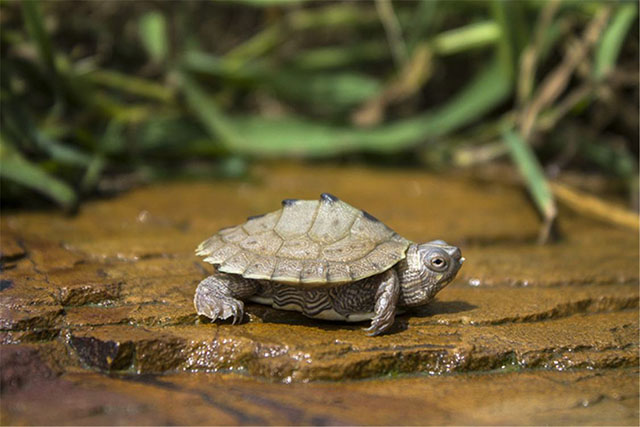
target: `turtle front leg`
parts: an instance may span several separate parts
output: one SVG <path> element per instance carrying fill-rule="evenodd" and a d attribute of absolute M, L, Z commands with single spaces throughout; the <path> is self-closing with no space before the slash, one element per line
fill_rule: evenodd
<path fill-rule="evenodd" d="M 226 319 L 233 316 L 233 324 L 240 323 L 243 318 L 244 312 L 244 303 L 238 298 L 246 298 L 255 294 L 258 290 L 259 286 L 255 281 L 242 278 L 243 277 L 217 272 L 201 281 L 196 290 L 194 300 L 194 304 L 198 315 L 202 315 L 207 317 L 214 321 L 218 319 Z"/>
<path fill-rule="evenodd" d="M 369 336 L 376 336 L 386 331 L 393 325 L 395 317 L 397 304 L 400 291 L 400 283 L 395 269 L 390 269 L 382 275 L 382 279 L 378 287 L 376 295 L 376 301 L 374 311 L 374 316 L 372 319 L 371 326 L 365 330 Z"/>

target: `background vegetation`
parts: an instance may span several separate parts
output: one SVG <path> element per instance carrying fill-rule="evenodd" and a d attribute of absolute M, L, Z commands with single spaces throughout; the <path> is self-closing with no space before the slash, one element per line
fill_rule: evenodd
<path fill-rule="evenodd" d="M 33 1 L 1 1 L 1 115 L 0 152 L 3 205 L 28 206 L 42 197 L 70 210 L 85 196 L 117 191 L 153 179 L 183 176 L 239 177 L 245 174 L 247 163 L 256 159 L 292 157 L 308 159 L 353 160 L 434 168 L 480 168 L 491 162 L 508 160 L 517 165 L 542 216 L 550 225 L 556 213 L 554 197 L 569 198 L 576 192 L 549 182 L 560 170 L 577 169 L 615 177 L 619 191 L 637 194 L 638 152 L 638 2 L 534 1 L 273 1 L 123 2 Z"/>

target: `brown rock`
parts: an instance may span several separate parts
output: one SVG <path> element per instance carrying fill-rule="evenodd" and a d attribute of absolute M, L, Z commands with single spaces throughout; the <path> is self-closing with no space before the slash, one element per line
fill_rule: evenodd
<path fill-rule="evenodd" d="M 26 384 L 33 381 L 45 381 L 54 377 L 54 372 L 42 361 L 37 348 L 29 346 L 19 345 L 0 345 L 0 392 L 4 394 L 14 392 L 22 387 Z"/>
<path fill-rule="evenodd" d="M 184 345 L 184 339 L 171 335 L 160 330 L 153 330 L 125 325 L 107 326 L 76 329 L 70 333 L 69 341 L 82 363 L 92 368 L 104 370 L 125 370 L 131 368 L 139 372 L 161 372 L 177 369 L 184 359 L 183 351 Z"/>
<path fill-rule="evenodd" d="M 3 225 L 0 229 L 0 262 L 6 263 L 9 262 L 14 261 L 25 256 L 26 252 L 20 243 L 16 235 L 6 227 Z"/>
<path fill-rule="evenodd" d="M 0 303 L 0 329 L 5 330 L 31 330 L 54 329 L 58 327 L 61 322 L 64 313 L 62 307 L 58 305 L 30 305 L 28 300 L 23 298 L 5 297 Z"/>
<path fill-rule="evenodd" d="M 2 398 L 2 424 L 80 424 L 237 425 L 465 425 L 480 424 L 519 425 L 524 424 L 585 425 L 635 425 L 637 420 L 637 369 L 629 370 L 579 371 L 569 372 L 545 371 L 404 377 L 334 383 L 283 384 L 264 382 L 237 375 L 207 374 L 109 377 L 91 373 L 68 374 L 46 386 L 25 389 Z"/>
<path fill-rule="evenodd" d="M 534 245 L 539 221 L 520 188 L 426 174 L 420 171 L 374 171 L 362 168 L 296 167 L 265 168 L 252 183 L 165 183 L 135 190 L 114 199 L 89 201 L 75 218 L 48 212 L 3 214 L 2 233 L 3 269 L 0 273 L 0 340 L 16 352 L 3 360 L 3 381 L 11 388 L 2 401 L 2 424 L 298 424 L 637 424 L 639 236 L 561 211 L 562 240 L 546 247 Z M 247 304 L 245 322 L 237 326 L 196 317 L 192 300 L 195 287 L 212 270 L 192 253 L 199 242 L 222 227 L 239 223 L 247 216 L 277 209 L 283 197 L 313 198 L 328 191 L 372 213 L 406 237 L 418 241 L 440 238 L 461 246 L 467 260 L 457 280 L 439 294 L 431 305 L 398 317 L 391 334 L 372 338 L 361 333 L 365 324 L 325 322 L 255 304 Z M 227 371 L 242 372 L 245 376 L 227 375 Z"/>

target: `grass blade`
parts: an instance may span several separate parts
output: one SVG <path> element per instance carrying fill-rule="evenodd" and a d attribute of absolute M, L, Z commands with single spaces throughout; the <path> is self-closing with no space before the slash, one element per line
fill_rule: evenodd
<path fill-rule="evenodd" d="M 53 52 L 50 40 L 44 27 L 43 19 L 39 0 L 34 0 L 22 2 L 23 13 L 26 27 L 29 34 L 36 46 L 40 59 L 47 70 L 55 76 L 56 70 Z"/>
<path fill-rule="evenodd" d="M 449 55 L 459 53 L 468 50 L 493 44 L 499 41 L 503 33 L 500 26 L 493 21 L 485 21 L 476 23 L 443 32 L 434 37 L 433 42 L 434 52 L 440 55 Z"/>
<path fill-rule="evenodd" d="M 497 56 L 500 61 L 503 73 L 508 76 L 511 80 L 515 74 L 515 68 L 516 64 L 515 59 L 515 47 L 513 43 L 513 36 L 511 32 L 512 28 L 508 20 L 507 12 L 505 2 L 497 0 L 493 0 L 491 3 L 491 10 L 494 19 L 499 26 L 501 30 L 502 37 L 500 37 L 497 47 Z"/>
<path fill-rule="evenodd" d="M 140 18 L 139 25 L 139 33 L 143 45 L 150 57 L 155 62 L 162 62 L 167 58 L 168 52 L 167 27 L 164 15 L 156 10 L 145 14 Z"/>
<path fill-rule="evenodd" d="M 183 59 L 184 66 L 190 71 L 225 79 L 238 86 L 270 87 L 280 98 L 309 105 L 323 111 L 336 111 L 341 112 L 350 107 L 356 105 L 373 96 L 380 90 L 381 86 L 378 80 L 365 74 L 353 71 L 320 73 L 289 70 L 274 70 L 260 63 L 237 66 L 235 61 L 217 57 L 203 52 L 193 51 L 187 53 Z"/>
<path fill-rule="evenodd" d="M 413 147 L 428 140 L 444 136 L 453 131 L 476 120 L 505 100 L 511 92 L 511 82 L 502 75 L 499 62 L 494 61 L 445 105 L 412 118 L 371 128 L 363 129 L 331 125 L 294 116 L 273 119 L 256 116 L 232 117 L 228 118 L 228 123 L 232 123 L 236 138 L 228 147 L 241 153 L 256 156 L 289 156 L 328 157 L 360 150 L 372 152 L 387 153 Z"/>
<path fill-rule="evenodd" d="M 426 39 L 430 31 L 433 27 L 434 18 L 438 4 L 438 0 L 421 0 L 414 5 L 415 9 L 413 15 L 406 31 L 406 40 L 410 53 L 422 40 Z"/>
<path fill-rule="evenodd" d="M 567 185 L 556 182 L 551 182 L 550 187 L 554 194 L 560 202 L 577 212 L 584 215 L 619 226 L 633 230 L 637 233 L 640 229 L 639 217 L 637 213 L 618 205 L 575 189 Z"/>
<path fill-rule="evenodd" d="M 392 151 L 417 145 L 419 143 L 444 136 L 478 119 L 504 101 L 511 92 L 511 81 L 503 74 L 498 61 L 494 62 L 483 70 L 458 93 L 442 106 L 412 118 L 374 129 L 363 135 L 364 145 L 377 151 Z"/>
<path fill-rule="evenodd" d="M 595 54 L 594 72 L 596 79 L 601 79 L 615 66 L 625 38 L 634 22 L 636 21 L 637 9 L 636 2 L 624 4 L 618 9 L 604 33 L 600 41 Z"/>
<path fill-rule="evenodd" d="M 173 100 L 174 93 L 172 89 L 158 83 L 146 79 L 109 70 L 94 70 L 88 73 L 77 77 L 83 78 L 93 84 L 101 85 L 134 95 L 168 103 Z"/>
<path fill-rule="evenodd" d="M 335 27 L 352 27 L 357 25 L 375 23 L 377 20 L 377 16 L 373 8 L 356 5 L 352 2 L 331 4 L 316 8 L 309 9 L 303 8 L 295 8 L 282 19 L 275 22 L 257 33 L 227 53 L 224 58 L 245 62 L 263 56 L 291 36 L 291 32 L 311 31 L 320 28 L 325 30 Z"/>
<path fill-rule="evenodd" d="M 214 138 L 228 148 L 232 148 L 240 150 L 245 145 L 243 139 L 239 136 L 230 120 L 223 114 L 216 103 L 204 90 L 197 82 L 186 73 L 182 73 L 181 78 L 182 87 L 188 104 L 208 132 L 210 136 Z"/>
<path fill-rule="evenodd" d="M 386 43 L 379 40 L 373 40 L 371 41 L 362 41 L 357 44 L 349 45 L 320 47 L 299 52 L 295 57 L 291 58 L 291 63 L 293 67 L 301 70 L 317 70 L 362 65 L 362 63 L 380 61 L 389 58 L 390 53 Z"/>
<path fill-rule="evenodd" d="M 51 87 L 55 95 L 56 107 L 63 105 L 67 93 L 65 81 L 56 66 L 55 56 L 50 38 L 46 31 L 39 1 L 35 0 L 21 2 L 25 26 L 36 47 L 40 59 L 50 82 Z"/>
<path fill-rule="evenodd" d="M 509 149 L 510 154 L 513 161 L 517 167 L 524 180 L 528 190 L 537 208 L 544 220 L 544 225 L 539 237 L 539 242 L 544 243 L 548 240 L 551 227 L 557 214 L 557 207 L 552 193 L 550 189 L 542 168 L 532 149 L 521 136 L 513 131 L 513 129 L 505 127 L 502 132 L 504 140 Z"/>
<path fill-rule="evenodd" d="M 83 193 L 89 193 L 96 188 L 103 171 L 107 165 L 107 156 L 108 152 L 117 153 L 126 143 L 124 136 L 125 124 L 117 120 L 111 120 L 102 136 L 99 140 L 97 144 L 90 162 L 87 166 L 83 177 L 81 181 L 80 188 Z"/>
<path fill-rule="evenodd" d="M 26 159 L 0 134 L 0 176 L 4 178 L 25 186 L 45 195 L 67 210 L 73 209 L 78 201 L 75 192 L 64 182 L 50 175 L 36 165 Z"/>
<path fill-rule="evenodd" d="M 79 166 L 85 166 L 89 164 L 90 158 L 86 153 L 74 147 L 66 145 L 50 137 L 37 126 L 29 114 L 26 107 L 14 97 L 10 97 L 4 109 L 4 124 L 6 128 L 5 139 L 9 135 L 13 135 L 13 141 L 18 148 L 23 147 L 28 147 L 32 150 L 38 149 L 48 154 L 52 159 L 68 165 Z"/>
<path fill-rule="evenodd" d="M 237 3 L 258 8 L 283 7 L 281 6 L 297 6 L 308 0 L 235 0 L 236 4 Z"/>

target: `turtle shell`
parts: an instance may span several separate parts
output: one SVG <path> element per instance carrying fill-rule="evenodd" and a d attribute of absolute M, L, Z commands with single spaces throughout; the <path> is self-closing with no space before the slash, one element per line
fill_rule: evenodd
<path fill-rule="evenodd" d="M 196 251 L 197 255 L 206 256 L 205 261 L 215 265 L 222 272 L 241 275 L 246 278 L 268 280 L 302 286 L 328 286 L 362 279 L 385 271 L 405 257 L 407 248 L 411 243 L 369 214 L 350 205 L 325 192 L 319 200 L 283 200 L 281 210 L 249 218 L 244 224 L 223 229 L 200 244 Z"/>

